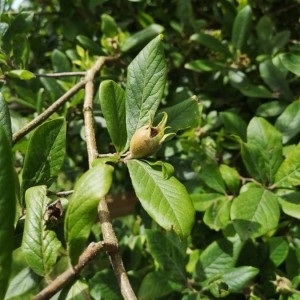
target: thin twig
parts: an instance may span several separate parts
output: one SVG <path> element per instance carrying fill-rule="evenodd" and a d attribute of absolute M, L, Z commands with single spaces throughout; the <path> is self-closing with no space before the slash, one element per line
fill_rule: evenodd
<path fill-rule="evenodd" d="M 52 77 L 56 78 L 63 77 L 70 77 L 81 76 L 85 76 L 86 74 L 86 72 L 85 71 L 81 72 L 80 71 L 76 72 L 63 72 L 57 73 L 41 74 L 35 74 L 36 77 Z"/>
<path fill-rule="evenodd" d="M 66 271 L 61 274 L 39 293 L 32 299 L 36 300 L 42 300 L 49 299 L 60 290 L 68 283 L 75 279 L 76 275 L 80 273 L 81 271 L 100 251 L 105 250 L 105 246 L 103 242 L 96 243 L 91 243 L 85 250 L 79 258 L 78 264 L 75 266 L 70 266 Z"/>
<path fill-rule="evenodd" d="M 43 112 L 30 122 L 14 134 L 12 139 L 13 145 L 17 142 L 27 134 L 41 124 L 54 113 L 65 103 L 78 91 L 82 88 L 83 88 L 86 83 L 84 80 L 79 82 L 70 89 L 62 96 L 58 99 Z"/>
<path fill-rule="evenodd" d="M 115 235 L 111 222 L 108 208 L 105 199 L 102 199 L 99 204 L 98 211 L 98 215 L 100 220 L 103 238 L 105 245 L 110 246 L 110 250 L 107 250 L 115 275 L 118 281 L 123 298 L 127 300 L 132 300 L 137 299 L 131 286 L 124 267 L 121 256 L 118 250 L 118 241 Z M 94 82 L 93 82 L 95 75 L 100 69 L 105 62 L 105 57 L 100 57 L 97 61 L 93 68 L 88 71 L 85 78 L 86 82 L 85 90 L 84 111 L 84 116 L 86 139 L 89 163 L 90 168 L 93 161 L 98 155 L 95 137 L 93 113 Z"/>

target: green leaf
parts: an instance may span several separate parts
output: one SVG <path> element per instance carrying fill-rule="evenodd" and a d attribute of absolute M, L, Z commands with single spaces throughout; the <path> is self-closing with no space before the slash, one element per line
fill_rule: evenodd
<path fill-rule="evenodd" d="M 280 197 L 279 202 L 284 213 L 287 215 L 297 219 L 300 219 L 300 203 L 299 198 L 300 200 L 300 192 L 294 192 Z"/>
<path fill-rule="evenodd" d="M 270 55 L 272 52 L 272 47 L 271 40 L 273 36 L 273 30 L 274 30 L 271 18 L 268 16 L 263 16 L 258 22 L 256 27 L 256 31 L 260 48 L 261 49 L 262 49 L 264 53 Z"/>
<path fill-rule="evenodd" d="M 278 101 L 274 100 L 276 101 L 270 101 L 262 104 L 258 107 L 256 111 L 256 115 L 262 117 L 266 117 L 264 118 L 277 116 L 282 112 L 285 107 L 285 106 L 282 102 Z M 275 123 L 275 127 L 277 127 L 276 125 Z"/>
<path fill-rule="evenodd" d="M 2 22 L 0 22 L 0 37 L 1 41 L 6 32 L 9 27 L 10 26 L 6 23 Z M 2 15 L 2 12 L 1 13 Z"/>
<path fill-rule="evenodd" d="M 173 176 L 167 179 L 164 179 L 162 172 L 155 170 L 147 163 L 139 160 L 128 160 L 128 166 L 130 175 L 135 192 L 143 207 L 152 218 L 161 226 L 167 230 L 173 230 L 181 236 L 187 236 L 190 234 L 194 221 L 195 212 L 189 195 L 183 185 Z"/>
<path fill-rule="evenodd" d="M 186 253 L 187 243 L 180 240 L 178 236 L 173 232 L 168 232 L 165 234 L 160 231 L 146 230 L 147 244 L 150 252 L 152 256 L 162 269 L 169 271 L 169 278 L 176 276 L 176 277 L 181 278 L 181 280 L 185 278 L 185 267 L 187 258 Z"/>
<path fill-rule="evenodd" d="M 285 260 L 288 254 L 289 250 L 289 244 L 286 238 L 278 236 L 279 237 L 273 237 L 268 240 L 269 254 L 270 259 L 276 267 L 277 267 L 282 264 Z"/>
<path fill-rule="evenodd" d="M 238 70 L 232 71 L 231 69 L 228 73 L 228 75 L 229 81 L 232 86 L 240 90 L 240 92 L 244 95 L 248 97 L 261 98 L 274 98 L 274 95 L 266 88 L 264 86 L 251 84 L 248 79 L 245 73 L 242 72 Z"/>
<path fill-rule="evenodd" d="M 86 300 L 90 299 L 89 288 L 88 284 L 82 279 L 80 280 L 75 280 L 77 281 L 71 285 L 73 286 L 65 288 L 60 294 L 58 300 L 81 300 L 86 299 Z"/>
<path fill-rule="evenodd" d="M 73 193 L 69 203 L 65 218 L 65 235 L 68 247 L 69 256 L 73 265 L 77 263 L 79 256 L 84 248 L 92 226 L 97 216 L 97 207 L 102 198 L 106 195 L 110 188 L 112 181 L 113 166 L 104 164 L 98 164 L 82 175 L 75 185 Z"/>
<path fill-rule="evenodd" d="M 245 7 L 238 12 L 234 21 L 232 31 L 231 42 L 235 49 L 237 49 L 241 50 L 245 45 L 248 40 L 251 31 L 252 15 L 252 11 L 250 5 L 246 5 Z"/>
<path fill-rule="evenodd" d="M 293 73 L 298 76 L 300 76 L 300 67 L 299 69 L 300 63 L 300 55 L 298 55 L 291 53 L 283 53 L 278 55 L 282 63 L 287 70 Z"/>
<path fill-rule="evenodd" d="M 99 95 L 102 112 L 105 118 L 107 128 L 113 143 L 117 151 L 119 152 L 125 147 L 127 139 L 126 127 L 125 104 L 125 92 L 118 84 L 111 80 L 106 80 L 101 82 L 99 90 Z"/>
<path fill-rule="evenodd" d="M 280 166 L 277 173 L 276 173 L 274 185 L 279 188 L 288 187 L 298 186 L 300 183 L 300 144 L 298 144 L 297 147 L 293 148 Z"/>
<path fill-rule="evenodd" d="M 212 205 L 216 202 L 223 201 L 227 200 L 227 197 L 222 194 L 214 193 L 194 193 L 196 194 L 191 194 L 192 201 L 196 211 L 205 211 Z"/>
<path fill-rule="evenodd" d="M 267 190 L 260 188 L 251 188 L 242 193 L 236 198 L 233 200 L 231 208 L 231 217 L 235 229 L 241 238 L 244 240 L 261 236 L 276 228 L 278 225 L 280 214 L 279 204 L 277 196 Z"/>
<path fill-rule="evenodd" d="M 121 50 L 122 52 L 126 52 L 137 48 L 145 45 L 150 41 L 156 37 L 161 33 L 164 31 L 164 27 L 158 24 L 152 24 L 142 30 L 137 32 L 126 39 L 125 40 L 121 45 Z"/>
<path fill-rule="evenodd" d="M 275 126 L 282 134 L 283 143 L 285 144 L 286 143 L 300 132 L 300 100 L 297 100 L 288 105 L 281 115 L 278 117 L 275 123 Z"/>
<path fill-rule="evenodd" d="M 170 284 L 169 279 L 169 273 L 164 271 L 155 271 L 153 272 L 147 273 L 147 274 L 143 279 L 140 285 L 138 292 L 138 299 L 157 299 L 166 296 L 173 291 L 172 285 Z"/>
<path fill-rule="evenodd" d="M 275 175 L 283 159 L 282 152 L 282 141 L 281 134 L 272 125 L 262 118 L 254 117 L 250 122 L 247 129 L 247 143 L 242 143 L 242 157 L 245 165 L 250 175 L 263 184 L 274 182 Z"/>
<path fill-rule="evenodd" d="M 201 170 L 199 174 L 199 176 L 208 187 L 217 192 L 222 194 L 226 194 L 225 184 L 218 167 L 214 162 L 207 162 L 203 161 L 201 164 Z"/>
<path fill-rule="evenodd" d="M 224 229 L 230 222 L 230 212 L 231 202 L 228 198 L 223 198 L 218 201 L 214 201 L 214 203 L 206 210 L 203 218 L 203 222 L 210 228 L 217 231 L 221 229 Z"/>
<path fill-rule="evenodd" d="M 95 299 L 101 299 L 118 300 L 122 300 L 123 298 L 118 288 L 116 288 L 116 278 L 114 273 L 112 269 L 111 268 L 109 269 L 105 269 L 101 271 L 96 273 L 90 280 L 89 278 L 90 293 L 94 300 Z"/>
<path fill-rule="evenodd" d="M 25 158 L 22 176 L 21 195 L 24 195 L 27 188 L 37 185 L 43 185 L 50 186 L 59 172 L 65 156 L 66 126 L 64 118 L 58 118 L 44 123 L 37 128 L 33 134 L 30 140 Z"/>
<path fill-rule="evenodd" d="M 222 121 L 224 125 L 225 131 L 226 133 L 240 137 L 243 141 L 246 141 L 247 124 L 242 117 L 235 113 L 231 112 L 221 112 L 220 115 Z"/>
<path fill-rule="evenodd" d="M 88 37 L 84 35 L 78 35 L 76 38 L 76 39 L 84 49 L 86 49 L 89 53 L 90 54 L 100 55 L 103 54 L 103 51 L 99 44 L 95 43 L 93 40 Z"/>
<path fill-rule="evenodd" d="M 227 45 L 223 43 L 222 42 L 211 35 L 202 33 L 195 33 L 197 34 L 193 34 L 190 38 L 190 40 L 204 45 L 212 50 L 223 54 L 227 57 L 231 56 L 231 54 L 229 50 Z"/>
<path fill-rule="evenodd" d="M 8 281 L 10 277 L 11 263 L 13 248 L 14 223 L 15 219 L 16 207 L 15 180 L 15 175 L 12 158 L 11 146 L 6 133 L 0 123 L 0 191 L 1 195 L 0 200 L 0 218 L 1 222 L 0 231 L 0 287 L 0 299 L 3 299 L 8 285 Z"/>
<path fill-rule="evenodd" d="M 11 144 L 12 136 L 11 122 L 9 109 L 7 103 L 3 98 L 2 93 L 0 93 L 0 126 L 4 131 L 6 135 L 9 142 Z"/>
<path fill-rule="evenodd" d="M 234 194 L 237 193 L 240 187 L 241 182 L 240 181 L 240 176 L 236 169 L 230 167 L 224 164 L 221 164 L 219 167 L 220 172 L 223 179 L 229 191 Z"/>
<path fill-rule="evenodd" d="M 37 286 L 41 280 L 41 277 L 40 277 L 33 272 L 29 267 L 26 267 L 14 276 L 10 282 L 7 292 L 5 296 L 5 299 L 24 299 L 24 294 L 37 287 Z"/>
<path fill-rule="evenodd" d="M 154 116 L 159 104 L 162 99 L 166 81 L 166 76 L 167 70 L 162 41 L 162 35 L 160 35 L 151 41 L 137 56 L 131 63 L 128 68 L 126 91 L 126 116 L 127 136 L 129 141 L 136 130 L 149 122 L 150 115 Z"/>
<path fill-rule="evenodd" d="M 282 74 L 278 68 L 274 65 L 270 59 L 260 62 L 259 69 L 262 80 L 270 87 L 270 89 L 275 93 L 279 95 L 277 96 L 287 101 L 289 101 L 293 100 L 293 96 L 291 92 L 287 81 Z"/>
<path fill-rule="evenodd" d="M 208 60 L 200 59 L 192 61 L 191 61 L 185 64 L 184 66 L 186 69 L 198 72 L 214 72 L 222 70 L 226 68 L 226 65 L 220 62 Z"/>
<path fill-rule="evenodd" d="M 36 186 L 27 190 L 25 195 L 26 207 L 26 215 L 24 231 L 22 243 L 22 250 L 26 260 L 31 269 L 37 274 L 41 276 L 45 276 L 49 274 L 57 259 L 59 250 L 61 247 L 61 242 L 58 240 L 54 231 L 47 229 L 46 222 L 43 217 L 51 200 L 47 196 L 47 190 L 46 186 Z"/>
<path fill-rule="evenodd" d="M 170 126 L 172 132 L 177 132 L 175 131 L 186 129 L 190 127 L 194 127 L 198 125 L 200 116 L 199 113 L 198 102 L 197 98 L 194 96 L 190 98 L 177 104 L 159 111 L 158 116 L 160 112 L 166 112 L 168 116 L 168 119 L 167 126 Z"/>
<path fill-rule="evenodd" d="M 52 67 L 53 65 L 54 72 L 67 72 L 71 70 L 71 64 L 69 60 L 65 54 L 61 51 L 55 48 L 51 54 Z"/>
<path fill-rule="evenodd" d="M 107 14 L 102 14 L 101 17 L 101 29 L 104 36 L 112 38 L 118 35 L 119 31 L 118 27 L 114 19 L 114 18 Z"/>
<path fill-rule="evenodd" d="M 25 70 L 13 70 L 11 71 L 10 71 L 6 73 L 9 77 L 16 78 L 17 78 L 21 80 L 29 80 L 36 77 L 32 72 Z"/>
<path fill-rule="evenodd" d="M 198 262 L 195 269 L 195 274 L 198 281 L 203 281 L 219 274 L 223 274 L 227 270 L 234 267 L 237 260 L 242 247 L 243 243 L 238 239 L 231 241 L 227 239 L 219 239 L 221 240 L 215 241 L 208 246 L 204 250 L 201 254 Z"/>
<path fill-rule="evenodd" d="M 239 267 L 227 270 L 221 277 L 221 280 L 225 282 L 228 286 L 230 294 L 231 293 L 236 293 L 240 292 L 243 288 L 247 287 L 247 283 L 252 279 L 258 274 L 260 270 L 256 268 L 249 266 L 242 266 L 240 267 Z"/>

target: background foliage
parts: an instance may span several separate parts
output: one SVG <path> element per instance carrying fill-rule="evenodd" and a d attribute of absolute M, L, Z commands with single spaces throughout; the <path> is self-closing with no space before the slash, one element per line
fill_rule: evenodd
<path fill-rule="evenodd" d="M 83 213 L 75 204 L 82 202 L 81 188 L 86 188 L 93 195 L 94 178 L 104 178 L 96 198 L 105 195 L 112 182 L 109 194 L 116 195 L 135 191 L 140 199 L 132 214 L 114 219 L 113 225 L 119 240 L 121 253 L 132 285 L 139 299 L 298 299 L 300 279 L 300 204 L 298 187 L 300 183 L 300 109 L 299 86 L 300 66 L 299 21 L 300 5 L 298 0 L 242 1 L 225 0 L 207 1 L 179 0 L 166 1 L 47 0 L 27 1 L 15 9 L 13 1 L 1 1 L 0 46 L 1 89 L 0 110 L 0 191 L 0 242 L 0 299 L 30 299 L 68 266 L 67 243 L 73 262 L 90 241 L 99 241 L 102 235 L 96 222 L 93 226 L 96 203 L 92 196 L 84 209 L 93 229 L 76 230 L 77 220 Z M 138 107 L 139 91 L 129 84 L 133 75 L 144 76 L 148 68 L 136 70 L 141 63 L 134 59 L 151 40 L 153 49 L 145 57 L 158 68 L 166 71 L 167 86 L 157 87 L 158 98 L 151 100 L 152 92 L 147 93 L 145 100 L 169 114 L 169 124 L 178 135 L 166 142 L 156 155 L 154 161 L 166 161 L 174 167 L 172 179 L 183 183 L 192 200 L 196 215 L 192 232 L 185 238 L 179 237 L 172 231 L 163 231 L 159 225 L 170 228 L 160 222 L 165 212 L 163 207 L 149 215 L 145 211 L 148 199 L 143 200 L 144 188 L 133 186 L 143 169 L 155 185 L 168 182 L 155 167 L 140 161 L 130 161 L 128 166 L 116 162 L 114 174 L 108 164 L 103 168 L 97 166 L 89 171 L 83 124 L 83 91 L 78 92 L 47 122 L 12 146 L 11 136 L 51 104 L 80 80 L 78 76 L 51 78 L 38 75 L 59 72 L 82 72 L 91 67 L 99 55 L 122 54 L 119 60 L 105 66 L 94 83 L 101 88 L 94 96 L 96 138 L 99 153 L 104 154 L 124 150 L 126 134 L 131 136 L 140 119 L 132 114 Z M 102 253 L 82 271 L 80 278 L 61 292 L 56 299 L 121 299 L 107 255 Z M 44 185 L 54 192 L 75 189 L 67 215 L 49 229 L 46 220 L 40 218 L 50 200 Z M 103 94 L 108 94 L 120 106 L 117 113 L 100 101 Z M 40 236 L 22 236 L 26 226 L 37 226 Z M 125 133 L 125 112 L 136 121 Z M 25 202 L 28 212 L 26 225 L 20 216 Z M 76 231 L 78 240 L 63 235 L 64 226 L 68 232 Z M 162 31 L 165 39 L 159 47 L 155 42 Z M 12 261 L 8 289 L 4 296 L 7 284 L 12 250 Z M 188 220 L 184 234 L 189 233 L 192 220 Z M 150 70 L 149 82 L 157 72 Z M 154 206 L 159 207 L 159 199 L 154 197 Z M 67 206 L 69 200 L 62 198 L 62 205 Z M 45 239 L 51 248 L 43 248 Z M 121 102 L 126 97 L 127 108 Z M 33 256 L 32 245 L 38 255 Z M 43 166 L 34 163 L 43 160 Z M 10 200 L 16 198 L 19 205 Z M 17 206 L 17 217 L 13 214 Z"/>

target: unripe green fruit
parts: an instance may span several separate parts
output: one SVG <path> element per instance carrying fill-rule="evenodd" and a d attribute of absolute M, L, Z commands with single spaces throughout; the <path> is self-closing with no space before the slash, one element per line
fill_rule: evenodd
<path fill-rule="evenodd" d="M 129 155 L 128 159 L 135 158 L 141 158 L 149 156 L 155 153 L 159 149 L 161 145 L 168 136 L 174 135 L 174 133 L 164 134 L 164 132 L 167 127 L 165 127 L 167 120 L 168 114 L 164 113 L 163 117 L 160 123 L 155 127 L 152 126 L 152 120 L 150 120 L 150 124 L 143 126 L 136 131 L 132 137 L 130 143 Z"/>

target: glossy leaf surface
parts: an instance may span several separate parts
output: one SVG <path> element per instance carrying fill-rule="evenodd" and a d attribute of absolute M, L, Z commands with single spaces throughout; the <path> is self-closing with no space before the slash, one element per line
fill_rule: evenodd
<path fill-rule="evenodd" d="M 162 99 L 166 81 L 166 72 L 167 72 L 162 41 L 162 35 L 159 35 L 148 44 L 131 63 L 128 68 L 126 91 L 126 122 L 128 139 L 130 140 L 136 130 L 149 122 L 150 115 L 154 116 L 159 104 Z"/>
<path fill-rule="evenodd" d="M 244 163 L 247 168 L 249 173 L 257 180 L 262 183 L 273 183 L 274 181 L 275 175 L 283 159 L 281 135 L 272 125 L 262 118 L 254 117 L 250 122 L 247 129 L 247 143 L 242 143 L 242 156 Z"/>
<path fill-rule="evenodd" d="M 75 185 L 73 194 L 70 200 L 65 219 L 65 235 L 68 247 L 69 255 L 74 266 L 77 262 L 78 258 L 85 246 L 89 234 L 97 215 L 97 207 L 102 198 L 106 195 L 110 188 L 112 181 L 112 176 L 113 168 L 109 165 L 99 163 L 82 175 Z"/>
<path fill-rule="evenodd" d="M 102 112 L 106 120 L 107 128 L 113 143 L 117 151 L 120 152 L 125 146 L 127 139 L 126 127 L 125 106 L 125 93 L 123 89 L 117 84 L 111 80 L 107 80 L 101 82 L 99 90 L 99 95 Z"/>
<path fill-rule="evenodd" d="M 261 188 L 250 188 L 234 199 L 231 208 L 231 218 L 236 231 L 243 240 L 261 236 L 276 228 L 279 222 L 280 212 L 278 197 L 269 191 Z"/>
<path fill-rule="evenodd" d="M 130 160 L 128 163 L 129 172 L 135 192 L 143 207 L 152 218 L 161 226 L 167 230 L 173 230 L 181 236 L 185 236 L 189 235 L 193 225 L 195 212 L 189 195 L 183 185 L 173 176 L 167 179 L 164 179 L 162 172 L 154 169 L 145 162 L 138 160 Z"/>
<path fill-rule="evenodd" d="M 35 273 L 41 276 L 48 275 L 56 261 L 61 244 L 62 243 L 58 240 L 54 231 L 50 230 L 46 227 L 46 222 L 43 218 L 50 200 L 46 195 L 47 191 L 46 186 L 36 186 L 38 187 L 33 187 L 27 190 L 25 197 L 26 205 L 26 216 L 22 246 L 22 250 L 28 264 Z"/>
<path fill-rule="evenodd" d="M 37 185 L 45 185 L 50 186 L 57 175 L 63 162 L 65 154 L 66 130 L 65 120 L 63 118 L 59 118 L 46 122 L 39 126 L 33 134 L 30 140 L 25 158 L 22 176 L 22 183 L 21 190 L 23 196 L 27 188 Z"/>

